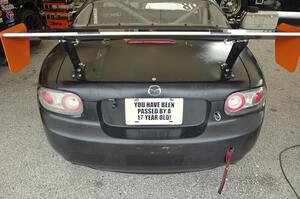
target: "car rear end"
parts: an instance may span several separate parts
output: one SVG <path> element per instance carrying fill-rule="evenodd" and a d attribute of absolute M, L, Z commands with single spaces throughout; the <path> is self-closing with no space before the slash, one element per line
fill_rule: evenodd
<path fill-rule="evenodd" d="M 233 71 L 235 78 L 230 80 L 221 80 L 221 74 L 220 63 L 224 62 L 232 45 L 219 41 L 176 41 L 166 44 L 157 43 L 145 44 L 145 42 L 131 43 L 126 39 L 106 42 L 98 41 L 82 42 L 77 47 L 78 54 L 86 65 L 86 74 L 84 80 L 79 81 L 72 79 L 73 68 L 71 62 L 67 56 L 62 54 L 60 45 L 49 55 L 42 68 L 38 93 L 40 104 L 40 110 L 44 126 L 50 143 L 63 157 L 72 162 L 86 165 L 91 167 L 116 171 L 140 173 L 158 173 L 181 172 L 213 168 L 224 164 L 226 150 L 233 150 L 233 162 L 240 160 L 255 144 L 261 128 L 264 116 L 265 94 L 265 86 L 263 78 L 257 64 L 247 49 L 236 62 Z M 56 63 L 59 59 L 61 64 Z"/>

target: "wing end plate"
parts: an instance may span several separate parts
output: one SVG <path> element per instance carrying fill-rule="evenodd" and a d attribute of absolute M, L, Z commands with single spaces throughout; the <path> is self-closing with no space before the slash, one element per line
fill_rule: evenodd
<path fill-rule="evenodd" d="M 17 73 L 20 71 L 30 63 L 30 40 L 27 38 L 11 38 L 3 37 L 4 32 L 5 33 L 22 33 L 27 32 L 27 30 L 26 26 L 22 23 L 17 25 L 16 25 L 9 28 L 5 30 L 0 32 L 0 36 L 2 44 L 5 54 L 9 69 L 11 73 Z"/>
<path fill-rule="evenodd" d="M 275 52 L 276 62 L 284 68 L 290 72 L 295 72 L 297 68 L 299 62 L 300 54 L 300 38 L 298 37 L 276 37 L 275 46 Z M 277 29 L 277 31 L 282 32 L 300 32 L 300 29 L 296 27 L 286 24 L 280 24 Z"/>

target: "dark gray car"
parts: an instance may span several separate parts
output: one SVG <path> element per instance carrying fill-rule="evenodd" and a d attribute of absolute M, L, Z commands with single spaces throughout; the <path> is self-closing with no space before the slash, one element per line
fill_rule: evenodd
<path fill-rule="evenodd" d="M 237 162 L 252 148 L 256 141 L 262 125 L 264 116 L 266 87 L 262 73 L 253 55 L 246 46 L 237 57 L 232 50 L 235 43 L 211 39 L 155 38 L 137 38 L 128 39 L 108 39 L 95 41 L 91 39 L 82 40 L 70 47 L 71 60 L 66 51 L 66 41 L 59 43 L 46 58 L 40 73 L 38 95 L 42 120 L 50 143 L 63 157 L 72 162 L 86 165 L 91 167 L 117 171 L 141 173 L 181 172 L 217 167 L 224 164 L 226 151 L 232 151 L 232 162 Z M 229 28 L 226 18 L 215 2 L 200 0 L 173 0 L 165 2 L 154 0 L 133 0 L 121 1 L 96 0 L 86 2 L 73 25 L 77 29 L 99 29 L 103 31 L 125 30 L 130 31 L 163 31 L 168 30 L 185 31 Z M 74 59 L 80 60 L 81 68 L 74 73 Z M 226 68 L 229 57 L 234 57 L 229 63 L 233 63 L 232 68 Z"/>

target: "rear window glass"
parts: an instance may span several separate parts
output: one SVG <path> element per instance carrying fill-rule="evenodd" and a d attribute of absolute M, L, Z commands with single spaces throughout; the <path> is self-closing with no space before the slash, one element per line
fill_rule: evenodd
<path fill-rule="evenodd" d="M 220 10 L 216 6 L 216 5 L 208 1 L 202 0 L 172 0 L 168 1 L 146 0 L 99 0 L 90 3 L 83 9 L 77 17 L 74 23 L 74 26 L 130 26 L 138 25 L 143 26 L 149 26 L 153 25 L 158 26 L 195 26 L 218 27 L 228 27 L 226 19 Z"/>

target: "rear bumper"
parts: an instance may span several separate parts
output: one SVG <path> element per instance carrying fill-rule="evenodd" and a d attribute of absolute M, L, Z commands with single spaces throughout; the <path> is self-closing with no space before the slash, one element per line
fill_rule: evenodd
<path fill-rule="evenodd" d="M 49 140 L 54 149 L 66 159 L 72 162 L 96 168 L 115 171 L 138 173 L 161 173 L 184 172 L 207 169 L 222 166 L 225 162 L 225 151 L 230 148 L 234 148 L 232 162 L 236 162 L 244 157 L 244 156 L 255 144 L 261 128 L 264 116 L 264 111 L 254 113 L 222 122 L 209 122 L 204 133 L 197 137 L 185 139 L 163 140 L 133 140 L 112 138 L 106 135 L 101 129 L 99 122 L 85 122 L 73 119 L 70 119 L 55 115 L 41 109 L 41 114 L 44 126 Z"/>

